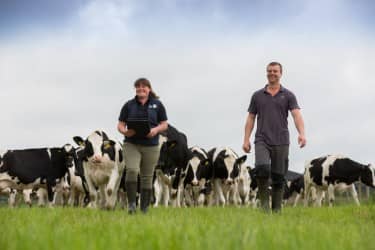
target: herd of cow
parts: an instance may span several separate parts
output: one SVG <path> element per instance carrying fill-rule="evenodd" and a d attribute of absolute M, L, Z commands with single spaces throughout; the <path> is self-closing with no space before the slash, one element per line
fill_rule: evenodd
<path fill-rule="evenodd" d="M 37 196 L 39 205 L 68 204 L 74 206 L 85 206 L 95 208 L 114 209 L 118 203 L 122 207 L 126 205 L 125 184 L 126 168 L 121 144 L 108 138 L 104 131 L 95 131 L 85 139 L 78 136 L 73 137 L 77 147 L 67 144 L 60 148 L 46 148 L 15 150 L 8 150 L 0 153 L 0 193 L 8 195 L 9 206 L 14 206 L 16 202 L 16 194 L 23 194 L 24 201 L 31 206 L 32 202 L 32 197 Z M 214 148 L 207 152 L 198 146 L 188 148 L 187 137 L 169 124 L 169 129 L 160 136 L 160 158 L 155 168 L 153 189 L 154 193 L 153 206 L 199 206 L 218 205 L 223 206 L 227 204 L 257 206 L 257 194 L 256 173 L 253 168 L 246 165 L 246 155 L 238 156 L 230 147 Z M 312 201 L 315 205 L 320 205 L 327 190 L 329 204 L 333 205 L 335 189 L 345 189 L 350 191 L 357 205 L 360 205 L 354 183 L 359 182 L 371 187 L 375 187 L 374 167 L 370 164 L 364 165 L 343 156 L 335 155 L 329 155 L 306 162 L 305 173 L 301 174 L 290 171 L 286 174 L 284 198 L 286 200 L 293 196 L 295 206 L 300 197 L 304 197 L 305 205 Z"/>

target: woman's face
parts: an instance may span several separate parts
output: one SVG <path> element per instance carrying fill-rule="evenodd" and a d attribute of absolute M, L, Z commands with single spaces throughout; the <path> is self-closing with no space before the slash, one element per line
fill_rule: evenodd
<path fill-rule="evenodd" d="M 148 97 L 151 90 L 148 86 L 141 84 L 140 84 L 134 88 L 136 88 L 136 93 L 137 97 L 143 98 Z"/>

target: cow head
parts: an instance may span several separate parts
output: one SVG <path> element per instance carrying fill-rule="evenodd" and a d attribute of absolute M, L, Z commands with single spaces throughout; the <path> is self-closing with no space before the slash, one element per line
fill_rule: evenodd
<path fill-rule="evenodd" d="M 65 144 L 62 149 L 63 149 L 65 157 L 66 166 L 69 168 L 73 166 L 73 164 L 77 164 L 77 158 L 74 147 L 70 144 Z"/>
<path fill-rule="evenodd" d="M 298 178 L 291 181 L 290 187 L 290 191 L 293 192 L 301 193 L 303 191 L 304 187 L 304 177 L 303 175 L 299 177 Z"/>
<path fill-rule="evenodd" d="M 115 149 L 114 145 L 116 144 L 114 141 L 110 140 L 104 131 L 95 131 L 84 140 L 78 136 L 73 137 L 73 140 L 83 149 L 82 158 L 85 161 L 89 161 L 93 163 L 98 164 L 102 163 L 104 155 L 107 154 L 110 159 L 114 160 L 115 154 Z"/>
<path fill-rule="evenodd" d="M 240 171 L 240 167 L 246 160 L 247 156 L 245 155 L 239 158 L 235 152 L 229 148 L 225 148 L 215 153 L 213 166 L 214 166 L 215 177 L 218 178 L 225 179 L 224 181 L 227 185 L 231 185 L 234 184 L 235 179 L 239 176 Z"/>
<path fill-rule="evenodd" d="M 169 174 L 174 171 L 174 168 L 181 168 L 183 172 L 185 172 L 187 163 L 192 156 L 190 152 L 185 143 L 177 140 L 168 140 L 163 143 L 161 147 L 160 152 L 157 168 L 161 169 L 165 174 Z"/>
<path fill-rule="evenodd" d="M 4 162 L 3 158 L 6 152 L 7 151 L 0 151 L 0 169 L 3 165 L 3 161 Z"/>
<path fill-rule="evenodd" d="M 245 166 L 245 164 L 241 164 L 243 165 L 240 165 L 239 178 L 239 183 L 243 183 L 247 182 L 249 183 L 249 187 L 250 187 L 250 183 L 251 179 L 249 171 L 250 167 L 251 166 Z"/>
<path fill-rule="evenodd" d="M 212 168 L 211 163 L 207 157 L 207 156 L 206 152 L 202 149 L 198 147 L 192 147 L 190 150 L 192 154 L 192 158 L 188 161 L 185 182 L 185 184 L 190 184 L 193 186 L 198 186 L 201 181 L 207 180 L 212 177 L 211 176 L 211 170 Z"/>
<path fill-rule="evenodd" d="M 239 158 L 237 158 L 234 164 L 234 168 L 232 172 L 232 178 L 234 178 L 238 176 L 239 176 L 240 172 L 241 169 L 245 169 L 243 170 L 247 171 L 247 166 L 246 168 L 245 164 L 247 157 L 248 156 L 244 155 Z"/>
<path fill-rule="evenodd" d="M 169 153 L 170 148 L 167 147 L 169 147 L 167 143 L 168 142 L 163 142 L 162 146 L 161 147 L 158 162 L 156 168 L 157 169 L 161 169 L 163 173 L 169 176 L 171 176 L 173 173 L 173 168 L 174 168 L 172 160 Z"/>
<path fill-rule="evenodd" d="M 368 165 L 363 167 L 362 172 L 361 170 L 360 178 L 363 183 L 369 186 L 374 187 L 375 187 L 375 170 L 371 163 Z"/>

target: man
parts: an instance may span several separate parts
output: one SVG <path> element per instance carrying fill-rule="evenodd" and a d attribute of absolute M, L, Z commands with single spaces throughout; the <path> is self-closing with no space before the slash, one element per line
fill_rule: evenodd
<path fill-rule="evenodd" d="M 269 212 L 269 185 L 268 181 L 270 176 L 272 181 L 272 211 L 280 213 L 284 187 L 284 177 L 288 169 L 289 139 L 288 123 L 287 119 L 289 110 L 292 114 L 298 133 L 298 143 L 301 148 L 305 146 L 306 142 L 303 119 L 295 95 L 280 84 L 280 79 L 282 75 L 282 65 L 277 62 L 270 62 L 267 67 L 267 72 L 268 84 L 263 88 L 255 92 L 252 97 L 248 110 L 248 116 L 246 122 L 243 149 L 248 154 L 251 149 L 250 138 L 254 125 L 257 116 L 257 130 L 255 136 L 255 163 L 256 179 L 258 186 L 258 193 L 262 209 Z"/>

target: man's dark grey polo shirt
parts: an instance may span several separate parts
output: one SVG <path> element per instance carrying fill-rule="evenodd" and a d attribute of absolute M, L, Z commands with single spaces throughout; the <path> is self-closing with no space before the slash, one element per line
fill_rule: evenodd
<path fill-rule="evenodd" d="M 271 94 L 266 91 L 267 85 L 265 87 L 255 92 L 252 97 L 248 110 L 249 113 L 256 115 L 257 119 L 257 128 L 255 136 L 255 143 L 262 141 L 270 145 L 290 145 L 288 125 L 288 111 L 295 109 L 300 109 L 295 96 L 292 92 L 282 86 L 281 85 L 279 92 L 275 96 L 271 96 Z"/>

